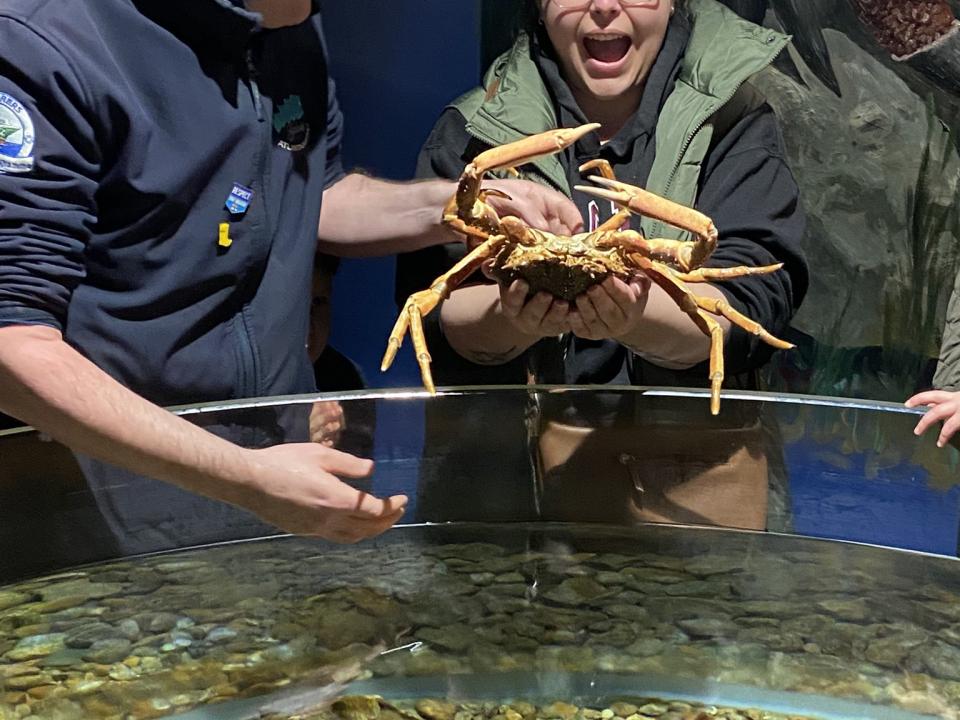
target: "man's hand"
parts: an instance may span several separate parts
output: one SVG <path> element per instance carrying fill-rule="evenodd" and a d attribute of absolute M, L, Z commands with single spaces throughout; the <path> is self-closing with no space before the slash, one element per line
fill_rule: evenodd
<path fill-rule="evenodd" d="M 555 234 L 570 235 L 583 231 L 583 222 L 579 210 L 572 200 L 562 193 L 535 182 L 517 179 L 491 180 L 484 182 L 483 187 L 495 189 L 506 194 L 509 198 L 489 196 L 486 201 L 497 213 L 500 217 L 511 215 L 519 218 L 532 228 L 548 231 Z"/>
<path fill-rule="evenodd" d="M 268 522 L 286 531 L 300 535 L 314 536 L 340 543 L 352 543 L 379 535 L 391 527 L 405 512 L 407 496 L 397 495 L 384 500 L 349 486 L 336 477 L 361 478 L 370 476 L 374 462 L 313 443 L 281 444 L 253 451 L 256 476 L 255 484 L 237 502 Z"/>
<path fill-rule="evenodd" d="M 579 337 L 592 340 L 610 339 L 619 339 L 624 335 L 633 331 L 642 320 L 648 297 L 650 286 L 650 280 L 641 274 L 627 283 L 611 275 L 601 283 L 590 288 L 575 299 L 576 310 L 570 313 L 567 319 L 573 333 Z"/>
<path fill-rule="evenodd" d="M 937 447 L 943 447 L 960 427 L 960 392 L 933 390 L 919 393 L 906 400 L 905 405 L 910 408 L 925 406 L 931 409 L 923 415 L 914 430 L 914 435 L 921 435 L 932 425 L 938 421 L 944 421 L 937 440 Z"/>

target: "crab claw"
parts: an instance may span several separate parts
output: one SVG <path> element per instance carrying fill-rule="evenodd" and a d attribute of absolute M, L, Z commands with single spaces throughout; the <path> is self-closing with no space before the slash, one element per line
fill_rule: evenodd
<path fill-rule="evenodd" d="M 507 193 L 494 188 L 486 188 L 479 192 L 479 199 L 484 202 L 489 197 L 497 197 L 508 200 L 514 199 Z"/>
<path fill-rule="evenodd" d="M 490 171 L 508 169 L 530 162 L 540 157 L 559 152 L 574 144 L 579 139 L 601 127 L 600 123 L 588 123 L 575 128 L 567 128 L 552 130 L 530 136 L 514 142 L 492 148 L 477 155 L 469 166 L 477 175 Z"/>
<path fill-rule="evenodd" d="M 620 181 L 600 176 L 590 176 L 589 180 L 601 186 L 600 188 L 590 186 L 576 185 L 575 189 L 594 196 L 610 200 L 618 205 L 635 213 L 653 218 L 688 231 L 712 243 L 716 243 L 717 231 L 711 219 L 700 212 L 657 195 L 648 191 Z"/>

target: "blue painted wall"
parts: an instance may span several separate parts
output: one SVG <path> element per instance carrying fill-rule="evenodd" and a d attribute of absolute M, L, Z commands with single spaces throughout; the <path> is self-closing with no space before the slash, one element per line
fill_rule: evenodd
<path fill-rule="evenodd" d="M 322 8 L 332 68 L 345 118 L 344 160 L 346 168 L 360 168 L 376 176 L 394 179 L 412 178 L 418 151 L 443 107 L 452 99 L 476 84 L 480 75 L 480 0 L 326 0 Z M 360 364 L 369 386 L 419 386 L 420 380 L 409 345 L 406 341 L 393 368 L 385 376 L 379 372 L 379 363 L 397 312 L 393 301 L 394 263 L 392 258 L 345 261 L 335 280 L 331 344 Z"/>

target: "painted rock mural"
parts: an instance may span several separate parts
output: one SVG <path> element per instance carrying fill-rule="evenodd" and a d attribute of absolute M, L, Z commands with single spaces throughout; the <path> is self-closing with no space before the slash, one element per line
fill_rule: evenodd
<path fill-rule="evenodd" d="M 960 198 L 957 142 L 960 129 L 960 34 L 956 17 L 960 2 L 941 0 L 727 0 L 727 5 L 745 17 L 792 34 L 794 42 L 776 64 L 754 81 L 780 117 L 790 164 L 800 186 L 809 224 L 805 245 L 811 267 L 811 288 L 794 324 L 795 351 L 780 355 L 766 373 L 767 386 L 774 389 L 901 401 L 916 389 L 929 385 L 940 346 L 946 308 L 960 261 Z"/>

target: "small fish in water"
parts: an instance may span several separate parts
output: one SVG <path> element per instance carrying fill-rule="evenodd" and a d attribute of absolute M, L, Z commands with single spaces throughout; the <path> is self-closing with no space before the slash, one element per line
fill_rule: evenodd
<path fill-rule="evenodd" d="M 292 716 L 300 716 L 318 712 L 332 705 L 335 700 L 342 695 L 346 687 L 360 676 L 368 663 L 386 651 L 385 646 L 381 644 L 373 648 L 369 653 L 345 663 L 321 668 L 302 679 L 295 687 L 289 688 L 274 696 L 269 702 L 258 708 L 257 714 L 249 716 L 241 720 L 266 720 L 270 718 L 284 718 Z"/>
<path fill-rule="evenodd" d="M 367 665 L 373 660 L 380 656 L 403 650 L 416 651 L 420 646 L 419 641 L 398 645 L 388 649 L 384 643 L 377 644 L 368 652 L 358 657 L 342 663 L 319 668 L 299 681 L 296 685 L 274 695 L 270 701 L 259 708 L 256 715 L 241 718 L 241 720 L 265 720 L 276 718 L 306 717 L 331 707 L 343 694 L 347 686 L 362 675 Z M 404 628 L 397 634 L 395 642 L 399 643 L 409 632 L 411 628 Z"/>

